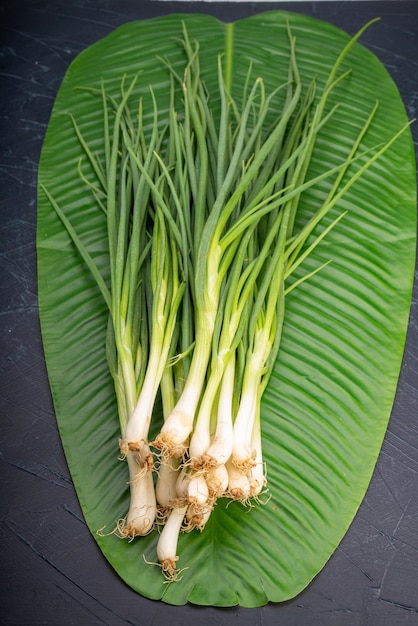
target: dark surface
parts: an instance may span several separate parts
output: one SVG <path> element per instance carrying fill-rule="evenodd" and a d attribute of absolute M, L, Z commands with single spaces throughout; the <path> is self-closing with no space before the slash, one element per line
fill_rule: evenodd
<path fill-rule="evenodd" d="M 177 12 L 206 12 L 228 21 L 275 8 L 302 12 L 330 22 L 353 34 L 370 18 L 380 15 L 383 20 L 364 35 L 361 41 L 381 59 L 399 87 L 409 118 L 415 117 L 418 98 L 418 2 L 388 1 L 245 3 L 146 2 L 135 0 L 3 0 L 0 4 L 0 115 L 1 133 L 0 186 L 1 348 L 0 352 L 1 452 L 1 484 L 0 623 L 10 625 L 94 626 L 99 625 L 225 625 L 334 626 L 418 624 L 418 308 L 415 288 L 407 343 L 397 393 L 390 424 L 370 487 L 351 528 L 324 569 L 304 592 L 288 603 L 255 609 L 174 607 L 142 598 L 124 584 L 105 561 L 84 522 L 70 478 L 57 431 L 44 362 L 38 319 L 35 240 L 37 167 L 43 138 L 56 93 L 70 63 L 79 52 L 126 21 Z M 418 133 L 417 123 L 413 131 L 416 140 Z"/>

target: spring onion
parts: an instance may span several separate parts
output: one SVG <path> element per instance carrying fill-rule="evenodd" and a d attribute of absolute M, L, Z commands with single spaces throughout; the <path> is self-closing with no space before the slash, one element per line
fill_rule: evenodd
<path fill-rule="evenodd" d="M 406 129 L 402 129 L 385 144 L 361 154 L 360 147 L 378 107 L 369 113 L 345 159 L 314 177 L 309 170 L 319 134 L 338 108 L 329 106 L 329 98 L 350 73 L 340 73 L 341 64 L 368 24 L 349 42 L 336 61 L 320 94 L 315 81 L 303 86 L 298 71 L 296 41 L 288 28 L 289 60 L 287 80 L 268 95 L 261 76 L 253 80 L 250 66 L 240 102 L 233 98 L 220 57 L 218 67 L 219 120 L 211 111 L 211 100 L 201 76 L 198 42 L 191 42 L 184 27 L 182 45 L 186 62 L 182 75 L 164 58 L 169 84 L 168 119 L 162 121 L 155 95 L 150 88 L 153 116 L 152 132 L 145 132 L 142 98 L 133 114 L 132 100 L 141 75 L 122 79 L 119 96 L 110 96 L 102 82 L 101 88 L 88 90 L 100 99 L 103 112 L 104 154 L 93 154 L 75 118 L 72 124 L 84 155 L 77 168 L 88 192 L 93 194 L 107 226 L 110 281 L 104 280 L 88 251 L 62 209 L 44 186 L 44 191 L 98 285 L 110 314 L 106 342 L 109 369 L 114 381 L 121 433 L 118 447 L 128 466 L 130 494 L 129 512 L 116 523 L 115 533 L 130 540 L 163 525 L 157 548 L 158 561 L 167 580 L 177 579 L 177 540 L 181 531 L 203 530 L 219 498 L 226 498 L 254 506 L 268 487 L 262 449 L 262 415 L 261 400 L 279 352 L 287 297 L 293 290 L 328 263 L 297 279 L 296 270 L 343 216 L 342 212 L 320 231 L 320 224 L 357 180 Z M 329 194 L 301 227 L 297 218 L 303 192 L 329 180 Z M 160 397 L 164 421 L 158 434 L 150 441 L 150 429 Z"/>

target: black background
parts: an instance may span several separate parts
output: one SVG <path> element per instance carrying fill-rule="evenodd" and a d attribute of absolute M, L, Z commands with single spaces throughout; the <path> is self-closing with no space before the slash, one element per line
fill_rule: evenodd
<path fill-rule="evenodd" d="M 410 119 L 418 115 L 418 1 L 387 1 L 230 3 L 117 0 L 0 0 L 0 298 L 1 493 L 0 498 L 0 625 L 97 626 L 101 625 L 234 626 L 349 626 L 393 626 L 418 623 L 418 313 L 416 288 L 414 293 L 407 343 L 391 420 L 369 490 L 345 538 L 324 569 L 304 592 L 289 602 L 255 609 L 231 608 L 174 607 L 144 599 L 127 587 L 108 565 L 85 525 L 62 451 L 49 390 L 41 342 L 37 303 L 36 250 L 36 190 L 39 155 L 54 99 L 69 64 L 79 52 L 125 22 L 172 13 L 207 12 L 228 22 L 266 10 L 282 9 L 300 12 L 328 21 L 353 35 L 367 20 L 380 15 L 383 20 L 365 33 L 361 40 L 387 67 L 399 89 Z M 416 145 L 418 121 L 413 130 Z"/>

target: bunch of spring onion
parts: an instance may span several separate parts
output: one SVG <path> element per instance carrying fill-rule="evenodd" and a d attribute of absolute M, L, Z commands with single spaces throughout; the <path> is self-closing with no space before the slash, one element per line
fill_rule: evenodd
<path fill-rule="evenodd" d="M 134 112 L 131 103 L 140 74 L 130 82 L 124 77 L 118 97 L 111 97 L 103 86 L 92 94 L 102 100 L 104 127 L 104 152 L 100 157 L 92 152 L 75 120 L 73 126 L 85 154 L 79 165 L 80 177 L 93 194 L 107 224 L 110 284 L 103 279 L 78 234 L 46 188 L 46 194 L 96 279 L 110 313 L 106 343 L 109 366 L 115 385 L 121 432 L 119 449 L 129 468 L 130 502 L 129 512 L 117 522 L 117 534 L 130 539 L 150 532 L 155 523 L 163 525 L 157 548 L 159 562 L 168 580 L 176 579 L 177 541 L 181 530 L 203 529 L 218 499 L 224 496 L 243 503 L 257 502 L 266 486 L 261 437 L 261 400 L 279 351 L 287 295 L 313 273 L 289 281 L 297 268 L 341 218 L 342 214 L 320 231 L 318 224 L 370 165 L 387 149 L 400 133 L 365 157 L 358 150 L 377 108 L 372 109 L 344 161 L 317 176 L 310 176 L 309 169 L 318 135 L 337 109 L 328 107 L 329 97 L 350 72 L 338 73 L 342 62 L 364 29 L 353 38 L 339 56 L 320 95 L 314 82 L 302 86 L 298 70 L 295 39 L 289 30 L 289 71 L 285 82 L 267 94 L 261 76 L 253 80 L 250 66 L 240 102 L 233 98 L 225 81 L 221 57 L 218 61 L 218 92 L 209 95 L 200 73 L 198 43 L 191 42 L 184 27 L 182 43 L 185 57 L 184 70 L 180 75 L 168 60 L 163 60 L 169 79 L 168 119 L 162 121 L 152 89 L 153 123 L 150 133 L 145 127 L 141 98 Z M 297 230 L 297 214 L 303 192 L 327 179 L 329 192 L 310 219 Z M 150 442 L 150 425 L 160 396 L 164 422 L 158 435 Z M 212 112 L 212 101 L 217 102 L 217 117 Z"/>

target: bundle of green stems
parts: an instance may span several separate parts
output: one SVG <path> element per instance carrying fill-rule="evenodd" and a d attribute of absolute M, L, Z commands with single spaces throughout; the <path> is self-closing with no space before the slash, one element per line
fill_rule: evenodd
<path fill-rule="evenodd" d="M 181 75 L 164 59 L 170 85 L 167 118 L 162 120 L 154 93 L 150 88 L 153 116 L 152 130 L 145 132 L 143 102 L 140 98 L 135 111 L 131 105 L 140 74 L 130 82 L 124 77 L 118 97 L 109 96 L 104 86 L 91 92 L 103 102 L 104 146 L 102 158 L 93 153 L 74 119 L 74 128 L 84 153 L 79 166 L 80 177 L 93 194 L 107 224 L 110 284 L 102 278 L 83 242 L 49 192 L 45 191 L 99 285 L 109 310 L 107 358 L 115 386 L 121 433 L 119 449 L 129 468 L 130 502 L 128 514 L 117 522 L 117 534 L 132 539 L 162 525 L 157 548 L 159 564 L 168 580 L 176 579 L 177 543 L 180 531 L 203 530 L 219 498 L 230 498 L 244 504 L 257 504 L 268 487 L 262 452 L 262 397 L 279 352 L 287 295 L 324 265 L 296 279 L 293 273 L 341 218 L 337 203 L 350 187 L 399 135 L 366 155 L 358 149 L 378 107 L 370 111 L 346 157 L 318 175 L 312 176 L 309 169 L 318 136 L 339 106 L 328 107 L 329 97 L 350 72 L 339 73 L 341 63 L 364 29 L 349 42 L 336 61 L 320 94 L 314 81 L 303 86 L 298 71 L 295 39 L 288 29 L 289 57 L 286 81 L 267 95 L 262 78 L 253 79 L 251 66 L 239 101 L 234 99 L 224 77 L 222 58 L 218 60 L 218 92 L 209 95 L 201 76 L 198 43 L 191 41 L 184 27 L 182 43 L 186 62 Z M 298 227 L 297 213 L 306 191 L 325 182 L 327 191 L 313 214 Z M 150 442 L 150 426 L 158 407 L 162 406 L 163 422 L 158 435 Z M 321 228 L 321 221 L 333 208 L 338 215 Z M 216 117 L 211 103 L 216 102 Z"/>

